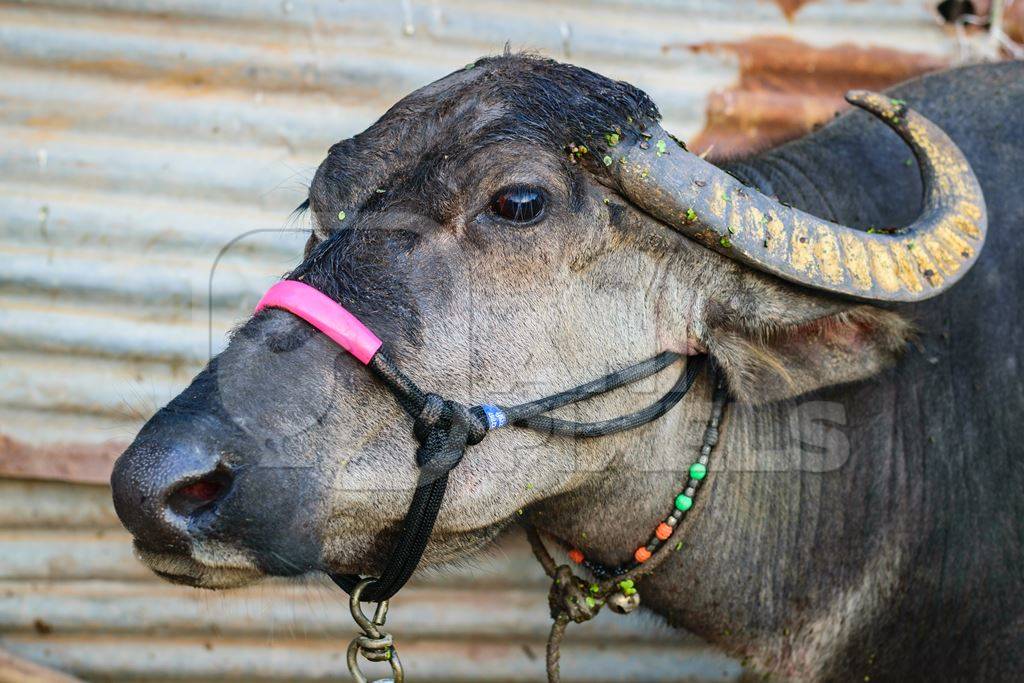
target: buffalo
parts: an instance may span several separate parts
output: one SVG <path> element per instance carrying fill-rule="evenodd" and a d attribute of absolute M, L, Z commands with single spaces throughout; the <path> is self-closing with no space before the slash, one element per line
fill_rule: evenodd
<path fill-rule="evenodd" d="M 332 146 L 310 185 L 308 204 L 312 230 L 302 261 L 288 275 L 342 304 L 383 339 L 388 353 L 417 382 L 458 401 L 512 404 L 564 389 L 664 351 L 713 358 L 733 396 L 703 491 L 673 537 L 679 551 L 637 584 L 645 607 L 742 658 L 752 670 L 791 680 L 1018 680 L 1024 668 L 1024 395 L 1020 378 L 1024 337 L 1024 190 L 1024 62 L 965 67 L 904 83 L 884 95 L 852 94 L 856 108 L 801 139 L 743 158 L 705 162 L 660 127 L 658 109 L 643 91 L 581 68 L 529 55 L 505 54 L 481 60 L 407 96 L 364 132 Z M 417 484 L 416 440 L 401 406 L 359 363 L 302 319 L 270 307 L 253 316 L 184 391 L 152 417 L 114 467 L 112 483 L 115 506 L 145 564 L 170 581 L 211 589 L 312 572 L 376 575 L 381 571 Z M 435 566 L 471 556 L 523 518 L 545 535 L 609 566 L 625 561 L 665 515 L 700 446 L 713 386 L 701 375 L 688 396 L 666 416 L 632 431 L 590 440 L 505 428 L 468 449 L 455 469 L 422 562 Z M 660 375 L 564 410 L 572 419 L 591 420 L 630 412 L 665 391 L 671 379 Z"/>

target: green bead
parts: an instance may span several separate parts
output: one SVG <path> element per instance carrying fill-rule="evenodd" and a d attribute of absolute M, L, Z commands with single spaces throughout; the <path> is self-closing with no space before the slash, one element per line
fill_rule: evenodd
<path fill-rule="evenodd" d="M 707 469 L 705 465 L 698 462 L 692 464 L 689 469 L 689 474 L 692 479 L 699 480 L 704 479 L 707 473 Z"/>
<path fill-rule="evenodd" d="M 681 494 L 676 497 L 675 502 L 675 507 L 679 510 L 684 512 L 688 510 L 692 507 L 693 502 L 692 498 L 683 494 Z"/>

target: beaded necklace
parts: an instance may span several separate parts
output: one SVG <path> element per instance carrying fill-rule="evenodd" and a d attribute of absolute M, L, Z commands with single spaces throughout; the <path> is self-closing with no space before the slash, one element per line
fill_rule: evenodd
<path fill-rule="evenodd" d="M 547 645 L 547 671 L 549 683 L 557 683 L 559 679 L 560 644 L 568 622 L 581 623 L 592 619 L 606 603 L 613 612 L 624 614 L 634 611 L 641 603 L 635 582 L 666 560 L 670 553 L 681 548 L 680 542 L 673 548 L 667 543 L 693 505 L 696 494 L 706 479 L 711 455 L 719 440 L 721 422 L 730 396 L 722 372 L 712 363 L 713 396 L 711 413 L 706 427 L 699 456 L 688 468 L 684 487 L 674 499 L 674 509 L 657 527 L 646 543 L 635 550 L 631 560 L 612 568 L 588 558 L 575 546 L 568 551 L 569 559 L 575 564 L 585 567 L 598 579 L 599 583 L 589 583 L 573 573 L 568 565 L 557 566 L 534 526 L 526 525 L 527 535 L 534 553 L 552 582 L 548 598 L 553 622 Z"/>
<path fill-rule="evenodd" d="M 645 544 L 636 548 L 631 560 L 614 567 L 609 567 L 593 560 L 587 559 L 579 548 L 572 548 L 568 553 L 569 558 L 576 564 L 582 565 L 592 572 L 596 577 L 605 579 L 621 575 L 648 561 L 659 548 L 668 541 L 687 512 L 692 508 L 696 494 L 707 475 L 711 453 L 718 441 L 723 402 L 721 406 L 713 405 L 712 415 L 706 428 L 699 457 L 688 468 L 688 480 L 685 487 L 675 496 L 673 511 L 660 522 Z"/>

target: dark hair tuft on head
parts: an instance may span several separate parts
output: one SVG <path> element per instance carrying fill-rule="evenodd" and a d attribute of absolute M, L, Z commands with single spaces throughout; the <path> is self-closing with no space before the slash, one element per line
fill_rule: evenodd
<path fill-rule="evenodd" d="M 506 108 L 505 127 L 511 138 L 529 135 L 560 146 L 572 142 L 589 144 L 598 148 L 603 147 L 606 133 L 637 137 L 647 126 L 660 120 L 660 112 L 646 93 L 624 81 L 615 81 L 584 68 L 527 53 L 506 53 L 499 56 L 487 57 L 477 61 L 473 66 L 487 71 L 486 77 L 478 81 L 482 97 Z"/>

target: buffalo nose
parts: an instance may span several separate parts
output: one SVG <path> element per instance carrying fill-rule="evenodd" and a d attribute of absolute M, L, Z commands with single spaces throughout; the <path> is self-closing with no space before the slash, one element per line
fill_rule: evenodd
<path fill-rule="evenodd" d="M 122 523 L 132 534 L 138 544 L 148 550 L 159 552 L 186 552 L 190 544 L 190 527 L 199 516 L 214 509 L 230 488 L 232 477 L 220 461 L 220 448 L 210 448 L 210 435 L 216 429 L 173 417 L 165 418 L 158 414 L 146 426 L 133 443 L 117 460 L 111 478 L 112 493 L 116 511 Z"/>

